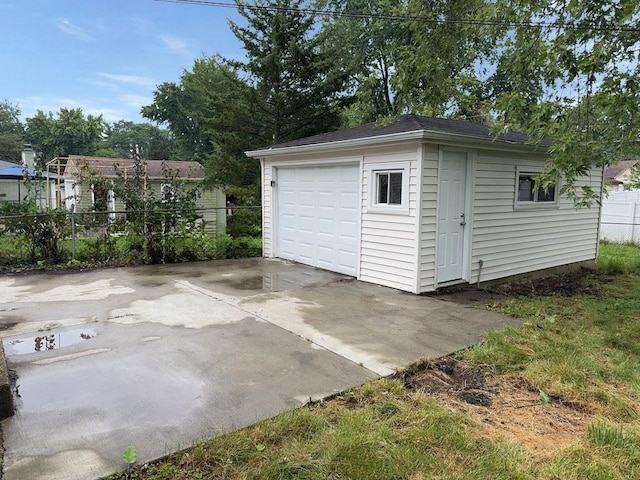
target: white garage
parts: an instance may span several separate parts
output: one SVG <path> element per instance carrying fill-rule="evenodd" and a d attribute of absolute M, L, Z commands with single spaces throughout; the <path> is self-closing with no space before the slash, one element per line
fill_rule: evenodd
<path fill-rule="evenodd" d="M 536 183 L 536 177 L 544 168 L 548 143 L 539 146 L 529 145 L 525 134 L 510 131 L 497 137 L 485 125 L 449 119 L 404 115 L 389 123 L 371 124 L 305 138 L 246 152 L 249 157 L 260 159 L 262 176 L 262 244 L 264 257 L 278 257 L 353 276 L 360 280 L 415 293 L 429 292 L 453 284 L 474 284 L 564 265 L 592 264 L 597 254 L 599 208 L 576 209 L 572 201 L 561 193 L 559 180 L 544 189 Z M 595 167 L 577 183 L 598 192 L 602 184 L 602 169 Z"/>
<path fill-rule="evenodd" d="M 284 167 L 274 168 L 275 199 L 277 206 L 276 229 L 275 246 L 276 256 L 325 269 L 354 276 L 357 274 L 359 217 L 359 181 L 360 171 L 358 163 L 342 165 Z"/>

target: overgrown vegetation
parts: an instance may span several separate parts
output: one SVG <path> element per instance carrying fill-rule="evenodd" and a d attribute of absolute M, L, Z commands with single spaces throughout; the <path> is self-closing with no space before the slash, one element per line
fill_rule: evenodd
<path fill-rule="evenodd" d="M 155 263 L 164 263 L 259 256 L 261 252 L 260 210 L 253 208 L 238 208 L 231 217 L 229 235 L 213 237 L 206 233 L 196 202 L 200 194 L 201 185 L 186 182 L 167 166 L 163 167 L 163 179 L 156 189 L 147 186 L 151 183 L 141 160 L 137 158 L 131 171 L 112 180 L 88 171 L 83 173 L 83 181 L 87 184 L 113 192 L 124 210 L 117 213 L 107 212 L 107 207 L 75 213 L 60 209 L 42 209 L 36 200 L 36 195 L 29 193 L 21 203 L 5 203 L 0 211 L 0 268 L 22 268 L 32 266 L 62 266 L 129 265 Z M 39 191 L 38 179 L 29 180 L 30 190 Z"/>
<path fill-rule="evenodd" d="M 424 361 L 397 378 L 372 381 L 329 400 L 293 410 L 243 430 L 223 435 L 154 463 L 129 471 L 130 478 L 151 480 L 168 479 L 416 479 L 555 479 L 562 478 L 627 479 L 640 477 L 640 321 L 640 281 L 639 246 L 602 245 L 600 262 L 605 272 L 619 272 L 608 267 L 606 257 L 619 258 L 625 273 L 586 272 L 571 292 L 528 294 L 520 287 L 501 291 L 513 293 L 487 306 L 493 310 L 521 318 L 525 324 L 520 328 L 509 328 L 487 335 L 483 342 L 443 362 L 437 374 L 452 378 L 458 374 L 466 385 L 471 378 L 485 378 L 472 387 L 485 388 L 489 401 L 483 404 L 464 401 L 445 387 L 436 392 L 425 379 L 435 365 Z M 511 403 L 509 411 L 503 408 L 507 398 Z M 544 429 L 555 423 L 555 433 Z"/>

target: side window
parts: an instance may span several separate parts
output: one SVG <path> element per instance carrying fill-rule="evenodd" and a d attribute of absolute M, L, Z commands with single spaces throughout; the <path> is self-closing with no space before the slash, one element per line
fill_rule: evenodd
<path fill-rule="evenodd" d="M 546 186 L 539 184 L 536 178 L 540 172 L 528 171 L 522 171 L 518 170 L 517 174 L 516 197 L 516 206 L 555 206 L 558 202 L 558 182 Z"/>
<path fill-rule="evenodd" d="M 403 171 L 389 171 L 387 172 L 375 172 L 377 180 L 376 205 L 402 205 Z"/>
<path fill-rule="evenodd" d="M 367 165 L 368 181 L 367 185 L 368 197 L 367 203 L 368 211 L 379 213 L 386 213 L 405 214 L 409 213 L 408 201 L 409 197 L 409 162 L 397 162 L 399 163 L 376 164 L 371 164 Z"/>

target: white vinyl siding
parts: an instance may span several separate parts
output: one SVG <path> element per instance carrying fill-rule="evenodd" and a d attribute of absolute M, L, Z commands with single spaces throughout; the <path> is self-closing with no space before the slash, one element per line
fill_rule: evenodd
<path fill-rule="evenodd" d="M 273 199 L 271 183 L 272 177 L 272 170 L 271 163 L 263 161 L 262 164 L 262 174 L 263 178 L 262 189 L 262 248 L 263 256 L 269 258 L 274 257 L 272 237 L 272 205 Z"/>
<path fill-rule="evenodd" d="M 412 144 L 403 148 L 379 150 L 374 154 L 365 154 L 362 184 L 362 209 L 360 267 L 360 279 L 366 281 L 407 291 L 414 291 L 417 271 L 415 245 L 418 197 L 417 144 Z M 379 213 L 367 210 L 374 192 L 369 188 L 375 184 L 368 178 L 369 172 L 375 171 L 376 164 L 384 164 L 385 169 L 394 164 L 401 166 L 408 165 L 408 208 L 402 212 Z"/>
<path fill-rule="evenodd" d="M 559 198 L 558 207 L 547 209 L 520 209 L 513 207 L 516 193 L 518 167 L 522 171 L 528 167 L 543 167 L 543 157 L 539 156 L 480 151 L 478 155 L 475 182 L 471 266 L 472 270 L 471 283 L 477 282 L 479 260 L 483 260 L 481 281 L 486 281 L 562 265 L 595 259 L 597 244 L 599 209 L 596 205 L 590 209 L 575 209 L 572 203 L 564 197 Z M 598 191 L 601 185 L 601 173 L 598 169 L 582 181 Z"/>
<path fill-rule="evenodd" d="M 438 164 L 439 158 L 439 153 L 437 145 L 433 144 L 428 144 L 424 146 L 422 174 L 421 178 L 422 190 L 421 200 L 422 204 L 420 227 L 420 253 L 419 260 L 420 264 L 419 279 L 419 292 L 435 291 L 436 247 L 437 199 Z"/>

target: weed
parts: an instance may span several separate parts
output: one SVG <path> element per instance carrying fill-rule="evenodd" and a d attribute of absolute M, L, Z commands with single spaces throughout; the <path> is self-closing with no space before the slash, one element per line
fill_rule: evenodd
<path fill-rule="evenodd" d="M 624 434 L 623 431 L 622 426 L 618 425 L 614 426 L 609 426 L 603 423 L 589 423 L 587 431 L 587 437 L 589 441 L 598 446 L 609 446 L 617 448 L 627 448 L 635 446 L 635 442 Z"/>

